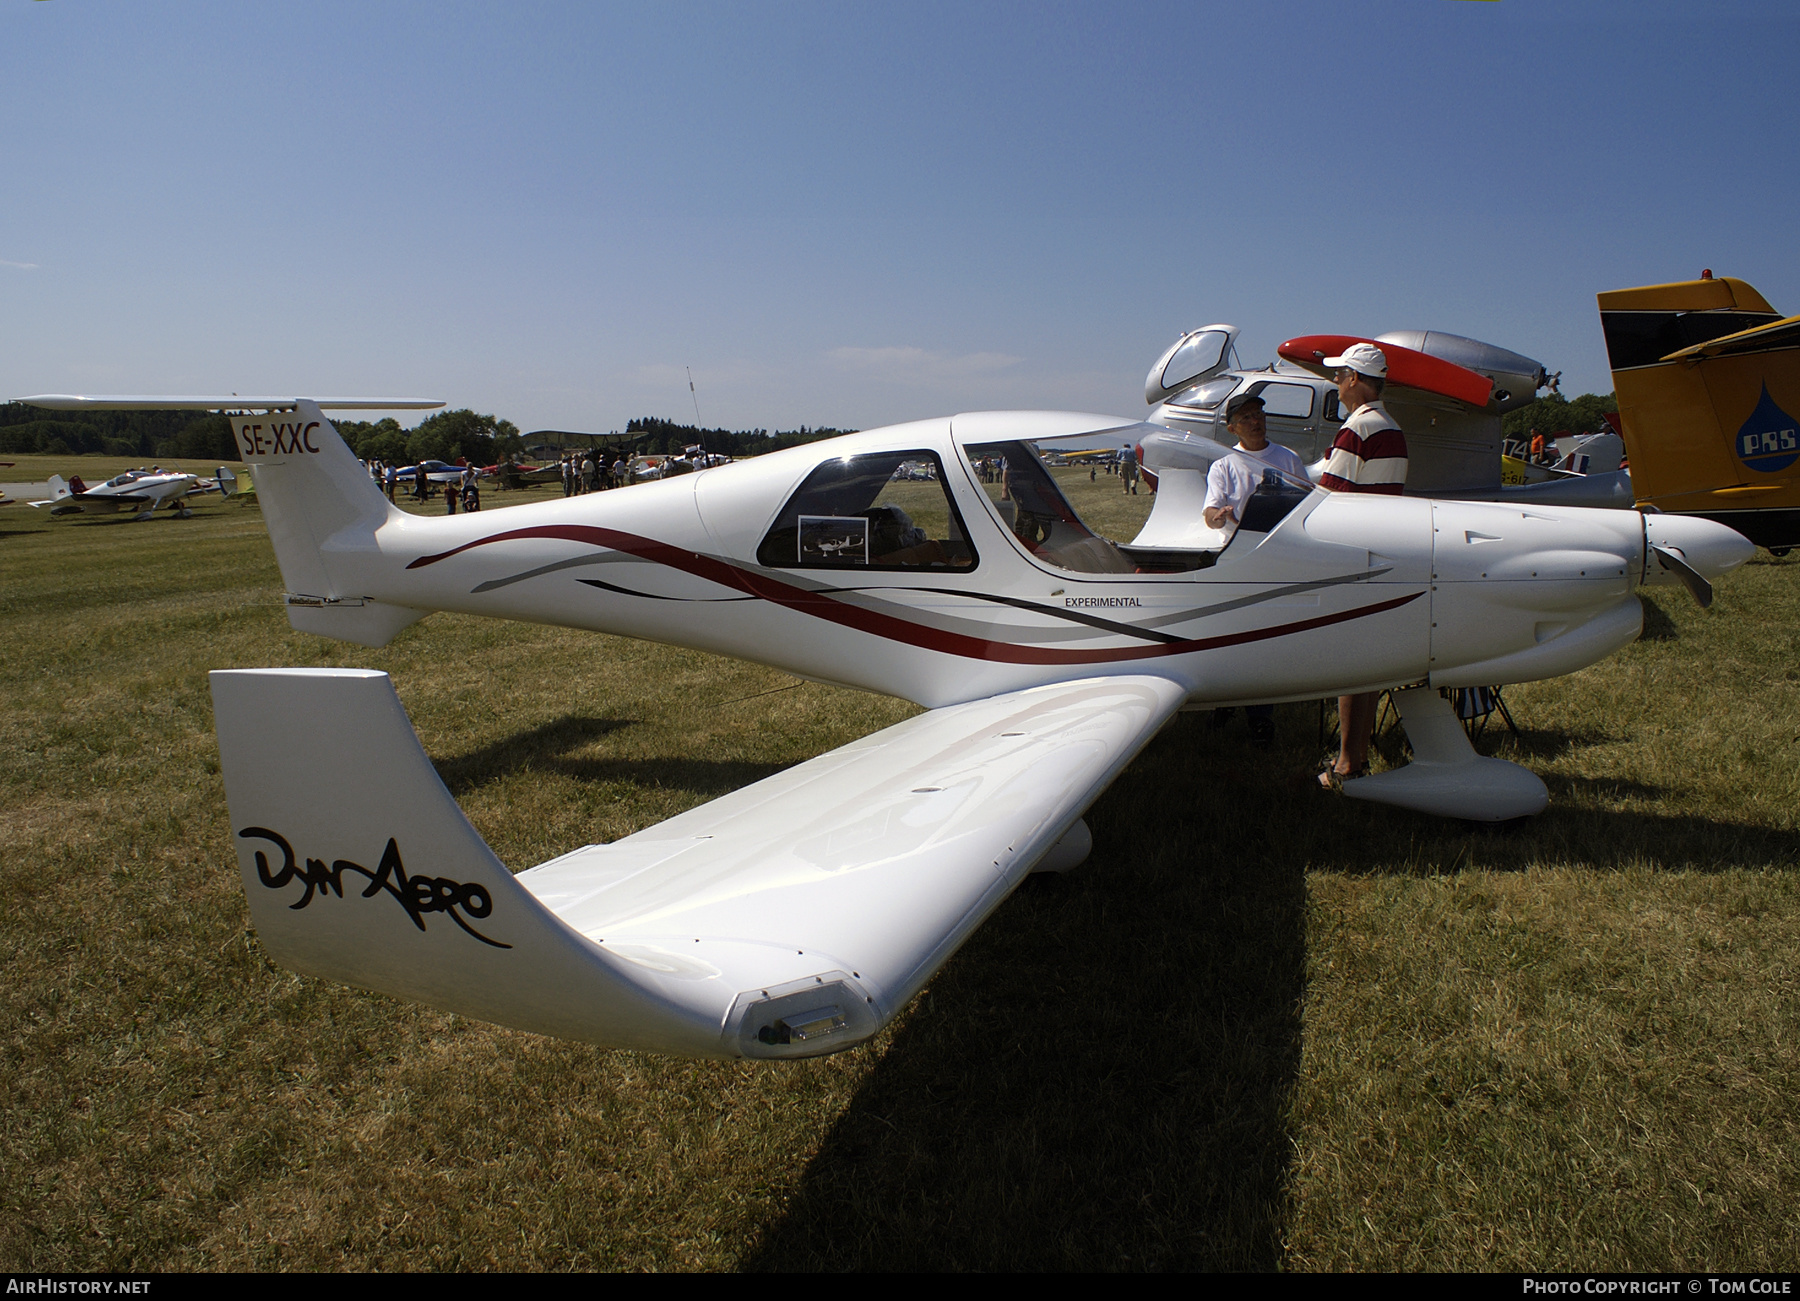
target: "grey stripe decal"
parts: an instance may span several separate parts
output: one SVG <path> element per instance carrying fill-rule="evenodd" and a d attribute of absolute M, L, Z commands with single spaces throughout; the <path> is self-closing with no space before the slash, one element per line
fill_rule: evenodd
<path fill-rule="evenodd" d="M 1111 633 L 1169 644 L 1176 643 L 1186 639 L 1150 630 L 1147 625 L 1123 623 L 1076 610 L 1047 606 L 1026 600 L 988 593 L 960 592 L 948 589 L 928 588 L 923 590 L 942 595 L 960 596 L 991 602 L 1046 615 L 1100 629 Z"/>
<path fill-rule="evenodd" d="M 1392 571 L 1390 566 L 1364 572 L 1282 586 L 1260 594 L 1242 597 L 1191 610 L 1172 613 L 1146 621 L 1146 626 L 1162 626 L 1217 614 L 1258 604 L 1282 597 L 1344 584 L 1371 580 Z"/>
<path fill-rule="evenodd" d="M 579 583 L 625 595 L 647 599 L 692 603 L 712 603 L 759 600 L 763 598 L 747 595 L 716 598 L 698 598 L 673 596 L 637 591 L 592 579 L 577 579 Z"/>
<path fill-rule="evenodd" d="M 471 589 L 472 594 L 483 593 L 546 574 L 578 566 L 637 561 L 639 558 L 612 551 L 595 554 L 587 554 L 544 565 L 509 577 L 486 581 Z"/>

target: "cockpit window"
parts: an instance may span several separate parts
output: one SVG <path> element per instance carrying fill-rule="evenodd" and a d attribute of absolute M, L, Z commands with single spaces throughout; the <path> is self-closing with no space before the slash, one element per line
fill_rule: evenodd
<path fill-rule="evenodd" d="M 1201 408 L 1214 408 L 1236 388 L 1240 381 L 1236 376 L 1221 376 L 1191 387 L 1169 398 L 1171 404 Z"/>
<path fill-rule="evenodd" d="M 1084 525 L 1030 445 L 1020 440 L 963 446 L 972 471 L 1005 526 L 1029 552 L 1040 559 L 1069 571 L 1092 573 L 1133 573 L 1136 568 L 1113 543 L 1096 535 Z"/>
<path fill-rule="evenodd" d="M 757 551 L 759 564 L 770 567 L 864 568 L 878 570 L 971 570 L 978 561 L 959 513 L 944 487 L 941 461 L 929 450 L 875 453 L 829 460 L 816 467 L 785 505 Z"/>

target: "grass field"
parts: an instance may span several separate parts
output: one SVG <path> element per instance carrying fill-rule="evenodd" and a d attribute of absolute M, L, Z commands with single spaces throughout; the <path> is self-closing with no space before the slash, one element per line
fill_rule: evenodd
<path fill-rule="evenodd" d="M 8 975 L 0 1012 L 0 1267 L 9 1271 L 290 1268 L 1792 1269 L 1800 1259 L 1800 959 L 1800 559 L 1759 558 L 1724 581 L 1706 613 L 1675 588 L 1647 596 L 1645 639 L 1585 673 L 1507 692 L 1522 735 L 1482 742 L 1531 766 L 1551 787 L 1551 809 L 1522 827 L 1484 831 L 1318 795 L 1307 780 L 1322 750 L 1316 706 L 1282 706 L 1272 753 L 1194 713 L 1178 717 L 1092 811 L 1095 856 L 1068 877 L 1030 879 L 873 1044 L 819 1061 L 780 1066 L 682 1062 L 549 1041 L 292 975 L 269 964 L 249 927 L 229 835 L 204 675 L 213 667 L 348 663 L 389 670 L 438 769 L 500 857 L 518 869 L 585 842 L 610 840 L 909 715 L 913 707 L 691 652 L 548 628 L 436 615 L 376 652 L 293 633 L 258 508 L 211 498 L 191 519 L 56 521 L 22 506 L 0 506 L 0 657 L 8 725 L 0 750 L 0 942 Z M 1150 502 L 1060 475 L 1097 526 L 1123 534 Z"/>

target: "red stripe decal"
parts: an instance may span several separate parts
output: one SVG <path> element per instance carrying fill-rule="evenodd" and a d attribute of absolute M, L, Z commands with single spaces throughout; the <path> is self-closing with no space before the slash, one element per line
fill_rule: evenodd
<path fill-rule="evenodd" d="M 1272 627 L 1214 637 L 1145 646 L 1103 649 L 1064 649 L 1015 645 L 922 626 L 897 617 L 834 600 L 828 593 L 811 591 L 652 539 L 597 526 L 546 525 L 508 531 L 410 562 L 406 569 L 422 568 L 479 546 L 502 541 L 532 538 L 554 538 L 605 547 L 687 572 L 795 611 L 898 642 L 970 659 L 1025 664 L 1094 664 L 1154 658 L 1233 646 L 1307 631 L 1395 609 L 1421 597 L 1420 591 L 1356 609 Z"/>

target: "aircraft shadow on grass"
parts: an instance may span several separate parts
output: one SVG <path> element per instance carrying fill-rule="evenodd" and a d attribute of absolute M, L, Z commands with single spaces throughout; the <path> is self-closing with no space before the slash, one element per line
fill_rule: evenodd
<path fill-rule="evenodd" d="M 1551 779 L 1552 810 L 1521 830 L 1470 827 L 1302 792 L 1278 776 L 1301 746 L 1262 750 L 1209 733 L 1204 716 L 1185 716 L 1164 732 L 1089 813 L 1095 856 L 1071 875 L 1031 877 L 935 978 L 925 995 L 929 1013 L 905 1019 L 847 1110 L 834 1122 L 781 1217 L 767 1226 L 744 1263 L 754 1269 L 1268 1269 L 1280 1265 L 1292 1155 L 1289 1110 L 1301 1058 L 1307 865 L 1361 875 L 1393 870 L 1397 844 L 1427 871 L 1526 867 L 1547 852 L 1615 871 L 1647 857 L 1714 870 L 1796 862 L 1797 838 L 1778 831 L 1694 817 L 1570 808 L 1582 787 L 1655 796 L 1657 788 L 1615 779 Z M 1280 712 L 1284 737 L 1310 736 L 1308 705 Z"/>
<path fill-rule="evenodd" d="M 1201 768 L 1184 762 L 1166 734 L 1088 814 L 1100 851 L 1074 874 L 1032 877 L 945 967 L 928 988 L 929 1011 L 903 1023 L 848 1109 L 834 1123 L 781 1218 L 767 1227 L 744 1263 L 752 1269 L 1269 1269 L 1279 1264 L 1291 1152 L 1287 1112 L 1301 1054 L 1305 888 L 1300 864 L 1275 870 L 1206 837 L 1207 794 Z M 1173 733 L 1203 735 L 1183 722 Z"/>
<path fill-rule="evenodd" d="M 1555 760 L 1576 751 L 1623 741 L 1625 736 L 1594 730 L 1522 727 L 1517 734 L 1509 733 L 1496 713 L 1474 745 L 1481 754 L 1507 752 L 1507 756 L 1519 762 Z"/>
<path fill-rule="evenodd" d="M 1653 601 L 1643 600 L 1643 627 L 1638 640 L 1654 642 L 1678 640 L 1679 634 L 1676 625 L 1664 611 Z"/>
<path fill-rule="evenodd" d="M 565 777 L 584 783 L 624 782 L 645 787 L 691 791 L 710 800 L 779 772 L 784 765 L 718 761 L 674 756 L 637 759 L 606 757 L 572 757 L 571 753 L 615 732 L 637 725 L 638 720 L 566 715 L 547 723 L 512 735 L 468 753 L 434 761 L 434 766 L 449 791 L 459 797 L 515 772 L 529 771 Z"/>

